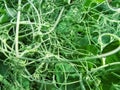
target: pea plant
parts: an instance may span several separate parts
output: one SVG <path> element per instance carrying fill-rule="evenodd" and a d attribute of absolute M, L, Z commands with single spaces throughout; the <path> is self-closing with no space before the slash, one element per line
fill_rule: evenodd
<path fill-rule="evenodd" d="M 120 0 L 0 0 L 0 89 L 3 90 L 120 90 Z"/>

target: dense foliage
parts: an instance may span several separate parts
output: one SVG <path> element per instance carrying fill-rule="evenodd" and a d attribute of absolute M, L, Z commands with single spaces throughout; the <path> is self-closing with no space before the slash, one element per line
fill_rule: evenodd
<path fill-rule="evenodd" d="M 0 69 L 0 89 L 3 90 L 120 90 L 120 28 L 120 0 L 73 0 L 0 0 Z"/>

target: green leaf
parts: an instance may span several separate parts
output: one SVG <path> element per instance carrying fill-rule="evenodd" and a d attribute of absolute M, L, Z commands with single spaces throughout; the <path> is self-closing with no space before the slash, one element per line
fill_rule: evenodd
<path fill-rule="evenodd" d="M 102 39 L 102 43 L 104 44 L 108 44 L 110 41 L 110 36 L 103 36 Z"/>
<path fill-rule="evenodd" d="M 111 51 L 115 49 L 120 46 L 120 41 L 116 41 L 118 40 L 114 41 L 110 43 L 106 46 L 104 48 L 102 52 L 102 53 L 106 53 Z"/>
<path fill-rule="evenodd" d="M 105 47 L 104 48 L 102 52 L 102 53 L 106 53 L 110 52 L 120 46 L 120 42 L 118 41 L 114 41 L 110 43 Z M 117 61 L 115 62 L 119 61 L 120 56 L 120 52 L 118 52 L 114 54 L 107 57 L 106 58 L 106 63 L 111 63 Z"/>
<path fill-rule="evenodd" d="M 68 73 L 75 72 L 75 70 L 70 64 L 66 63 L 60 63 L 55 65 L 55 69 L 56 73 L 54 74 L 56 74 L 56 78 L 58 82 L 64 82 L 65 77 L 64 74 L 64 73 Z"/>
<path fill-rule="evenodd" d="M 117 73 L 119 76 L 120 72 L 119 73 L 120 69 L 116 69 L 116 70 L 113 68 L 118 67 L 120 66 L 113 66 L 115 67 L 110 67 L 106 68 L 104 73 L 102 73 L 101 77 L 103 78 L 101 78 L 103 90 L 119 90 L 116 88 L 119 88 L 118 85 L 116 87 L 115 84 L 120 84 L 120 81 L 119 83 L 120 79 L 120 78 L 119 78 L 114 75 L 113 74 L 113 73 Z"/>
<path fill-rule="evenodd" d="M 90 4 L 94 3 L 98 4 L 106 0 L 86 0 L 85 5 L 85 6 L 89 7 L 90 5 Z M 93 4 L 92 6 L 94 6 Z"/>
<path fill-rule="evenodd" d="M 11 8 L 7 8 L 7 11 L 6 11 L 9 16 L 14 17 L 16 14 L 17 16 L 17 13 L 15 9 Z"/>
<path fill-rule="evenodd" d="M 9 16 L 7 14 L 3 14 L 0 18 L 0 24 L 5 23 L 9 21 Z"/>

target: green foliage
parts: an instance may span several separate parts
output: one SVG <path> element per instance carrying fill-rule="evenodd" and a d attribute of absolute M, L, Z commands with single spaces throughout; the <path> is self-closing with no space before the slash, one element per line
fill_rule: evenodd
<path fill-rule="evenodd" d="M 114 0 L 108 3 L 104 0 L 16 0 L 1 0 L 0 3 L 1 7 L 0 8 L 0 89 L 3 90 L 65 90 L 120 90 L 120 60 L 120 31 L 119 4 L 119 0 Z"/>

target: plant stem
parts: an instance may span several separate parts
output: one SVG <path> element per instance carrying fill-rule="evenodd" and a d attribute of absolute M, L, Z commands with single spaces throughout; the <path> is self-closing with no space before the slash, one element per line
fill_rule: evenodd
<path fill-rule="evenodd" d="M 21 0 L 19 0 L 18 3 L 18 10 L 17 17 L 16 30 L 15 41 L 15 45 L 16 57 L 19 57 L 19 44 L 18 46 L 19 42 L 19 32 L 20 20 L 20 15 L 21 11 L 20 13 L 21 5 Z"/>

